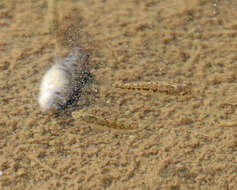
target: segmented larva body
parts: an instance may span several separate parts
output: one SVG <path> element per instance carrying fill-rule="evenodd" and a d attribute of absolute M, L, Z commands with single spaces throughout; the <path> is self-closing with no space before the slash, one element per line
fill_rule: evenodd
<path fill-rule="evenodd" d="M 94 124 L 103 126 L 114 129 L 127 130 L 137 129 L 138 127 L 136 123 L 127 123 L 119 122 L 116 120 L 111 119 L 102 117 L 100 117 L 90 114 L 82 114 L 75 112 L 74 114 L 73 112 L 73 117 L 77 119 L 79 118 L 85 121 L 85 122 L 92 123 Z"/>
<path fill-rule="evenodd" d="M 48 111 L 54 111 L 60 108 L 65 108 L 79 97 L 81 90 L 88 78 L 90 74 L 87 70 L 86 65 L 88 57 L 82 49 L 78 47 L 72 49 L 72 52 L 65 58 L 59 60 L 47 71 L 43 77 L 40 87 L 40 91 L 39 95 L 38 100 L 40 107 L 43 112 Z"/>
<path fill-rule="evenodd" d="M 165 83 L 151 82 L 143 82 L 139 83 L 127 83 L 129 84 L 119 83 L 113 84 L 114 87 L 123 89 L 136 90 L 140 90 L 156 92 L 164 92 L 168 94 L 178 94 L 183 95 L 188 94 L 190 93 L 190 89 L 188 87 L 181 85 L 169 84 Z"/>

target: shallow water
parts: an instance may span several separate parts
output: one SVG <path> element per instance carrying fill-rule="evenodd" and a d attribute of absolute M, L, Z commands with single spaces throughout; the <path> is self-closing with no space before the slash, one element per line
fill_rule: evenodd
<path fill-rule="evenodd" d="M 128 1 L 122 0 L 105 1 L 47 0 L 35 1 L 23 0 L 19 3 L 11 1 L 4 0 L 0 1 L 0 116 L 0 172 L 0 188 L 5 189 L 153 189 L 234 189 L 237 185 L 237 122 L 236 118 L 237 100 L 237 28 L 236 15 L 237 4 L 233 1 L 173 0 Z M 77 107 L 57 116 L 41 114 L 37 100 L 41 78 L 58 57 L 64 56 L 77 44 L 88 52 L 93 80 L 84 90 Z"/>

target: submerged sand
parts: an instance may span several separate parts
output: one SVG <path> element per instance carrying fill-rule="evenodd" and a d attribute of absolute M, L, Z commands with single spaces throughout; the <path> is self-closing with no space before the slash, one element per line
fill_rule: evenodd
<path fill-rule="evenodd" d="M 237 10 L 237 2 L 225 0 L 216 1 L 192 0 L 151 0 L 147 1 L 105 0 L 66 1 L 60 0 L 27 0 L 17 1 L 1 0 L 0 5 L 0 168 L 0 189 L 58 189 L 81 189 L 85 190 L 107 189 L 114 190 L 139 189 L 143 190 L 168 189 L 172 190 L 195 189 L 205 190 L 210 189 L 234 190 L 237 186 Z M 44 73 L 54 62 L 55 58 L 64 55 L 73 46 L 79 46 L 86 50 L 90 56 L 89 62 L 93 79 L 85 90 L 77 109 L 57 117 L 41 113 L 37 101 L 40 81 Z"/>

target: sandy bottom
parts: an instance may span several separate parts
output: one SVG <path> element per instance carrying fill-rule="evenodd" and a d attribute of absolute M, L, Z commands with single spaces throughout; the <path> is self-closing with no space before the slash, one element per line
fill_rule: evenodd
<path fill-rule="evenodd" d="M 182 190 L 197 189 L 201 190 L 216 189 L 230 190 L 237 188 L 237 10 L 237 2 L 226 0 L 165 0 L 134 1 L 120 0 L 67 0 L 24 0 L 18 1 L 0 0 L 0 171 L 0 188 L 5 190 L 60 189 L 98 190 L 102 189 L 119 190 L 135 189 L 146 190 Z M 44 73 L 54 62 L 55 58 L 63 55 L 73 46 L 81 45 L 90 55 L 89 63 L 94 80 L 86 87 L 78 108 L 71 113 L 54 116 L 41 113 L 37 101 L 40 81 Z"/>

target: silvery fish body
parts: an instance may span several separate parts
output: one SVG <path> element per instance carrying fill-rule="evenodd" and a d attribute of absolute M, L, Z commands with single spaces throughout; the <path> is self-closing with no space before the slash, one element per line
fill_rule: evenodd
<path fill-rule="evenodd" d="M 80 97 L 81 90 L 84 85 L 89 79 L 90 75 L 87 69 L 87 63 L 88 57 L 82 49 L 78 47 L 72 49 L 72 52 L 65 58 L 59 60 L 47 71 L 43 77 L 40 87 L 40 91 L 39 95 L 38 100 L 40 107 L 43 112 L 50 111 L 54 111 L 59 109 L 64 108 L 71 104 Z"/>

